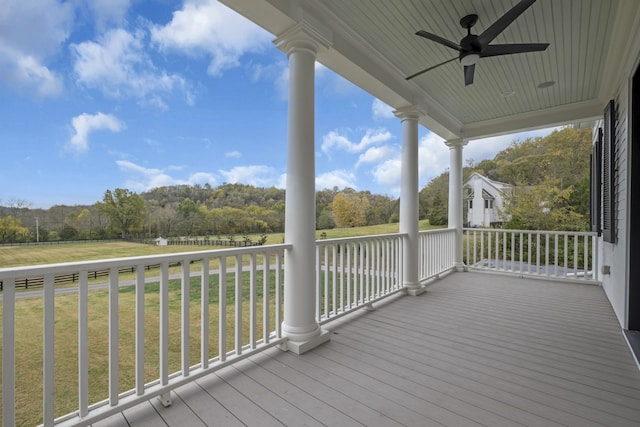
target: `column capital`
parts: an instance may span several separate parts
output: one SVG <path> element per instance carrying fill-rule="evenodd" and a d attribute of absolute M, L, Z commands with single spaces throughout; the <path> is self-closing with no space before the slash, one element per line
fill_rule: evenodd
<path fill-rule="evenodd" d="M 407 120 L 418 120 L 422 114 L 417 105 L 410 105 L 403 107 L 399 108 L 392 113 L 402 121 Z"/>
<path fill-rule="evenodd" d="M 451 149 L 457 148 L 459 147 L 461 148 L 467 145 L 468 141 L 460 138 L 461 139 L 454 139 L 445 141 L 445 144 Z"/>
<path fill-rule="evenodd" d="M 306 51 L 313 54 L 315 58 L 320 50 L 327 49 L 331 46 L 331 42 L 307 23 L 303 21 L 296 24 L 278 36 L 273 42 L 277 48 L 285 52 L 288 56 L 295 51 Z"/>

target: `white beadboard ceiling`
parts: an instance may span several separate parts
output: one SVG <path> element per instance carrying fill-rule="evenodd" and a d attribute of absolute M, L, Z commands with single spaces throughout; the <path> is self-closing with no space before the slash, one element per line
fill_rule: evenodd
<path fill-rule="evenodd" d="M 613 96 L 622 76 L 635 66 L 640 48 L 640 0 L 538 0 L 491 43 L 551 43 L 547 51 L 479 59 L 473 85 L 464 86 L 463 66 L 456 60 L 408 81 L 405 76 L 458 56 L 453 50 L 414 34 L 420 28 L 458 43 L 467 31 L 458 24 L 461 17 L 473 13 L 480 17 L 471 32 L 478 35 L 520 0 L 221 0 L 227 5 L 277 36 L 302 21 L 328 40 L 329 47 L 319 52 L 317 60 L 395 108 L 416 104 L 424 114 L 421 123 L 446 139 L 464 138 L 470 139 L 565 123 L 589 120 L 600 116 L 606 101 Z M 538 87 L 546 82 L 554 82 L 549 87 Z"/>

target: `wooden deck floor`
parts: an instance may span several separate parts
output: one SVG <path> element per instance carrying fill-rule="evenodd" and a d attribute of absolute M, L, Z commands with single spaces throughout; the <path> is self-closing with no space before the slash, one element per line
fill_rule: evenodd
<path fill-rule="evenodd" d="M 478 273 L 456 273 L 445 277 L 429 287 L 428 292 L 418 297 L 401 296 L 379 306 L 372 312 L 364 312 L 326 325 L 333 333 L 331 341 L 306 354 L 299 356 L 273 349 L 172 392 L 173 406 L 164 409 L 155 399 L 96 424 L 100 426 L 276 426 L 352 426 L 492 426 L 640 426 L 640 374 L 602 289 L 596 286 L 559 283 Z"/>

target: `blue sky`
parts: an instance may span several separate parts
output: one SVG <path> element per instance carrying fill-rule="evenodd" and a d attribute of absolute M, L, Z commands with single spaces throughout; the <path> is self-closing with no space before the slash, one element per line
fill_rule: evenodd
<path fill-rule="evenodd" d="M 62 204 L 92 204 L 101 199 L 106 189 L 125 188 L 138 192 L 165 185 L 237 182 L 259 186 L 284 186 L 286 167 L 287 103 L 288 70 L 286 56 L 272 45 L 273 36 L 213 0 L 68 0 L 3 0 L 0 27 L 0 132 L 3 160 L 0 170 L 0 205 L 22 200 L 34 208 Z M 399 194 L 401 126 L 389 107 L 319 64 L 316 68 L 316 188 L 350 187 L 395 196 Z M 420 132 L 420 187 L 448 168 L 449 151 L 440 138 L 421 127 Z M 515 139 L 546 133 L 545 131 L 472 142 L 465 148 L 465 159 L 489 159 Z"/>

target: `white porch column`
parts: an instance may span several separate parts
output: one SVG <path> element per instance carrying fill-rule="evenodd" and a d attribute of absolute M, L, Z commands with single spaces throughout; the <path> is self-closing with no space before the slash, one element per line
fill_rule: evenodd
<path fill-rule="evenodd" d="M 463 230 L 463 170 L 462 161 L 463 147 L 468 143 L 461 139 L 446 141 L 446 145 L 450 148 L 449 192 L 448 219 L 448 227 L 456 230 L 454 249 L 455 248 L 454 264 L 457 271 L 464 271 L 463 254 Z"/>
<path fill-rule="evenodd" d="M 419 284 L 418 269 L 419 246 L 418 237 L 419 206 L 418 199 L 419 195 L 418 182 L 418 121 L 420 114 L 416 106 L 407 106 L 393 112 L 402 122 L 401 184 L 400 207 L 400 219 L 399 232 L 407 234 L 403 246 L 403 284 L 408 294 L 416 296 L 424 292 L 425 288 Z"/>
<path fill-rule="evenodd" d="M 315 32 L 303 24 L 298 24 L 275 40 L 276 45 L 287 54 L 289 61 L 288 151 L 286 185 L 285 241 L 293 245 L 292 249 L 285 254 L 284 298 L 284 319 L 282 325 L 283 334 L 288 337 L 285 349 L 300 354 L 313 348 L 329 339 L 329 333 L 321 329 L 315 319 L 315 163 L 314 118 L 315 60 L 319 48 L 327 45 Z"/>

